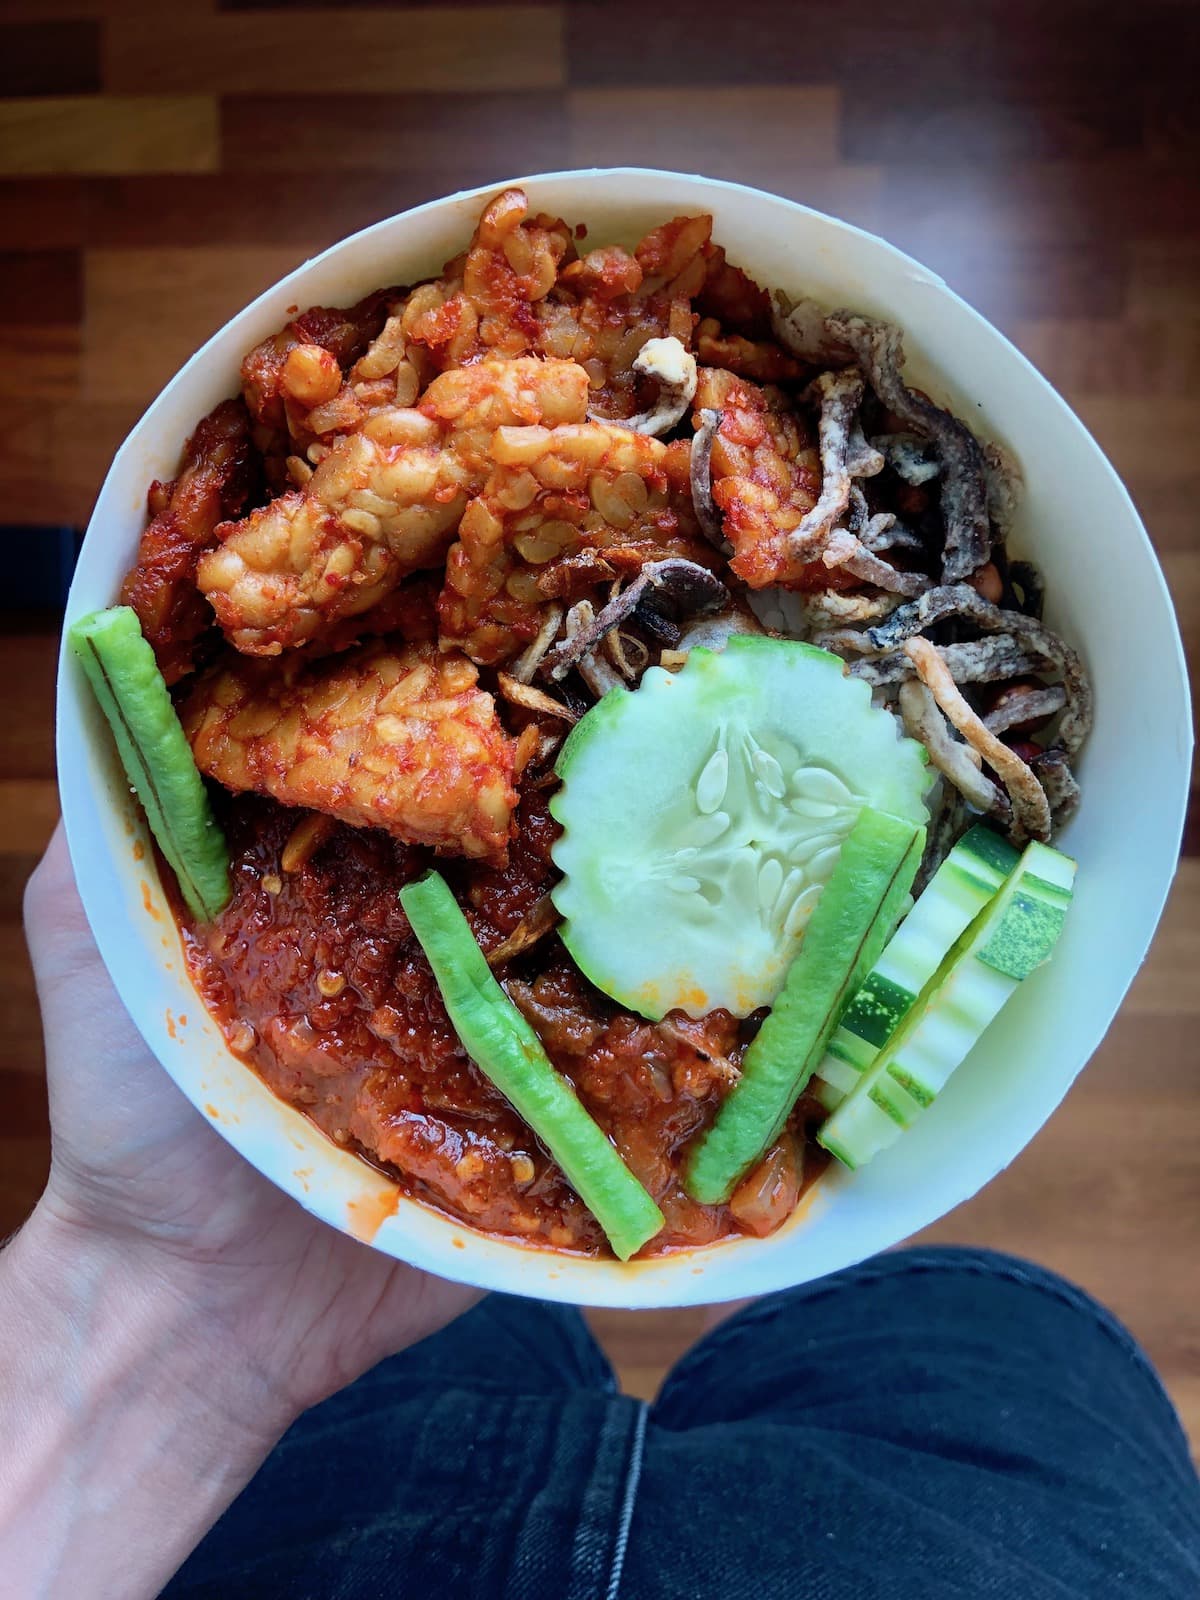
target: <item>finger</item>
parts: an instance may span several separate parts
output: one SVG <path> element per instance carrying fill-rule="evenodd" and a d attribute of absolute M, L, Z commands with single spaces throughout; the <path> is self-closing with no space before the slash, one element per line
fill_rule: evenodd
<path fill-rule="evenodd" d="M 60 819 L 42 858 L 26 885 L 23 910 L 26 937 L 35 973 L 40 984 L 77 973 L 82 967 L 102 965 L 78 892 L 63 825 Z"/>

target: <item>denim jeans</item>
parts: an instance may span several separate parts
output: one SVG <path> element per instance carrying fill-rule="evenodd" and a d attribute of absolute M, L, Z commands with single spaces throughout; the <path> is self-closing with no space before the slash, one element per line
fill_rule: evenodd
<path fill-rule="evenodd" d="M 1179 1422 L 1146 1356 L 1109 1312 L 1051 1273 L 1015 1259 L 977 1251 L 924 1249 L 893 1253 L 816 1283 L 758 1301 L 720 1325 L 679 1361 L 652 1405 L 624 1396 L 578 1312 L 494 1295 L 443 1332 L 389 1361 L 301 1419 L 166 1590 L 170 1600 L 495 1600 L 801 1600 L 945 1600 L 982 1596 L 1019 1600 L 1191 1600 L 1200 1595 L 1200 1488 Z"/>

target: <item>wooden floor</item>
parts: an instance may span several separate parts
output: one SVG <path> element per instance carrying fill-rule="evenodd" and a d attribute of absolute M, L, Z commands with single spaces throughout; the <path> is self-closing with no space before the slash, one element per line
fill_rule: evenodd
<path fill-rule="evenodd" d="M 526 171 L 627 162 L 697 170 L 771 188 L 874 230 L 926 261 L 1010 335 L 1069 397 L 1123 473 L 1146 518 L 1176 597 L 1193 664 L 1200 656 L 1200 241 L 1199 9 L 1189 1 L 927 0 L 922 4 L 587 0 L 569 5 L 274 6 L 262 0 L 2 0 L 0 25 L 0 520 L 38 526 L 83 525 L 112 450 L 157 390 L 204 337 L 267 283 L 343 233 L 430 196 Z M 1056 1119 L 1012 1168 L 933 1235 L 1022 1251 L 1070 1275 L 1114 1306 L 1146 1344 L 1200 1440 L 1200 982 L 1200 837 L 1196 823 L 1161 935 L 1108 1041 Z M 5 621 L 0 662 L 0 1237 L 36 1198 L 48 1158 L 38 1025 L 19 929 L 20 890 L 55 816 L 52 747 L 53 618 L 25 615 Z M 701 1312 L 596 1318 L 631 1390 L 650 1394 L 665 1364 L 698 1332 Z M 11 537 L 6 569 L 27 559 L 29 533 Z"/>

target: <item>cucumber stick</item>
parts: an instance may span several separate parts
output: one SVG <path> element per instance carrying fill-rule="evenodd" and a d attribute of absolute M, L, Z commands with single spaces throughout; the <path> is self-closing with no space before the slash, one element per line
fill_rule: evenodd
<path fill-rule="evenodd" d="M 745 635 L 732 637 L 722 654 L 695 647 L 678 674 L 651 667 L 635 691 L 615 688 L 573 729 L 556 763 L 562 786 L 550 806 L 563 831 L 552 852 L 563 877 L 552 893 L 564 921 L 559 933 L 578 966 L 595 985 L 622 1005 L 656 1021 L 676 1007 L 697 1018 L 720 1006 L 741 1017 L 775 1000 L 847 835 L 864 805 L 923 826 L 930 775 L 923 747 L 899 735 L 892 715 L 872 706 L 869 686 L 846 676 L 839 658 L 801 642 Z"/>
<path fill-rule="evenodd" d="M 994 897 L 1017 864 L 1019 853 L 991 829 L 977 824 L 953 848 L 896 932 L 842 1017 L 814 1079 L 814 1091 L 829 1113 L 835 1110 L 920 999 L 922 992 L 960 937 Z"/>
<path fill-rule="evenodd" d="M 816 907 L 801 948 L 788 973 L 782 993 L 746 1053 L 739 1080 L 721 1106 L 715 1120 L 689 1156 L 684 1186 L 692 1197 L 706 1205 L 723 1201 L 779 1134 L 824 1050 L 842 1008 L 873 966 L 902 911 L 922 855 L 925 830 L 865 807 L 842 848 L 837 866 Z"/>
<path fill-rule="evenodd" d="M 914 1008 L 819 1133 L 819 1142 L 848 1167 L 857 1168 L 893 1142 L 928 1107 L 1020 982 L 1050 957 L 1061 931 L 1070 902 L 1076 864 L 1061 853 L 1035 842 L 1029 845 L 991 905 L 950 951 L 921 1004 Z"/>
<path fill-rule="evenodd" d="M 187 906 L 202 920 L 212 920 L 231 896 L 228 850 L 164 680 L 134 611 L 122 605 L 81 618 L 69 630 L 68 640 L 108 721 L 130 784 L 137 794 L 160 850 L 174 871 Z"/>
<path fill-rule="evenodd" d="M 441 875 L 431 872 L 400 890 L 401 904 L 433 970 L 448 1013 L 465 1050 L 549 1150 L 573 1188 L 599 1221 L 618 1257 L 626 1260 L 664 1227 L 663 1214 L 578 1099 L 572 1087 L 553 1067 L 532 1027 L 512 1003 L 493 976 L 467 922 Z"/>

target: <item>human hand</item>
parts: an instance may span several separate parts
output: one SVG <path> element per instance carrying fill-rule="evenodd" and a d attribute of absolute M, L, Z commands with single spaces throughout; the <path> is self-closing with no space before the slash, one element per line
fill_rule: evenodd
<path fill-rule="evenodd" d="M 207 1341 L 218 1341 L 231 1362 L 249 1361 L 274 1389 L 283 1410 L 296 1412 L 337 1390 L 383 1357 L 435 1331 L 473 1302 L 474 1293 L 390 1260 L 316 1220 L 259 1174 L 217 1135 L 171 1082 L 135 1029 L 113 988 L 88 927 L 60 825 L 26 892 L 26 924 L 44 1020 L 53 1140 L 53 1166 L 38 1218 L 79 1252 L 99 1250 L 133 1277 L 153 1276 L 185 1305 Z"/>
<path fill-rule="evenodd" d="M 0 1254 L 0 1433 L 0 1593 L 88 1600 L 150 1600 L 241 1488 L 299 1412 L 347 1383 L 383 1357 L 433 1332 L 472 1303 L 474 1293 L 398 1264 L 313 1219 L 229 1148 L 163 1073 L 122 1008 L 90 935 L 60 828 L 26 891 L 26 920 L 46 1035 L 53 1149 L 48 1187 L 29 1221 Z"/>

